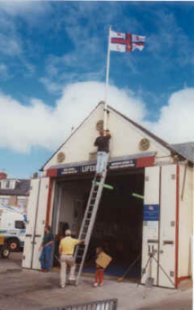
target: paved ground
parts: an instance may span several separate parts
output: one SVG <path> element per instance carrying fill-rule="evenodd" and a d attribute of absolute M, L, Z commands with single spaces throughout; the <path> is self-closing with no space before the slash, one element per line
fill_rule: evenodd
<path fill-rule="evenodd" d="M 146 288 L 143 286 L 127 282 L 119 282 L 111 280 L 106 280 L 104 287 L 96 288 L 92 287 L 92 277 L 83 277 L 79 287 L 67 286 L 64 290 L 58 287 L 59 278 L 58 272 L 42 273 L 37 271 L 25 270 L 22 271 L 20 265 L 20 254 L 16 253 L 11 256 L 9 260 L 0 260 L 0 310 L 35 310 L 50 309 L 66 305 L 92 301 L 110 298 L 118 298 L 119 301 L 118 310 L 125 310 L 192 310 L 192 291 L 191 282 L 184 282 L 178 290 L 163 289 L 154 287 L 152 288 Z"/>

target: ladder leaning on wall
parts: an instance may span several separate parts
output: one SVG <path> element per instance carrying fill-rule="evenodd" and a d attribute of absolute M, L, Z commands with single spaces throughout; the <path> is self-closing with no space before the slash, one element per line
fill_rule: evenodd
<path fill-rule="evenodd" d="M 97 212 L 102 194 L 102 192 L 106 177 L 107 173 L 107 170 L 104 170 L 101 177 L 100 177 L 96 175 L 95 176 L 92 182 L 92 185 L 89 197 L 86 208 L 81 227 L 79 235 L 79 240 L 85 240 L 84 245 L 78 245 L 75 252 L 74 256 L 77 266 L 77 272 L 76 276 L 75 285 L 78 285 L 79 281 L 81 275 L 85 260 L 89 244 L 96 217 Z"/>

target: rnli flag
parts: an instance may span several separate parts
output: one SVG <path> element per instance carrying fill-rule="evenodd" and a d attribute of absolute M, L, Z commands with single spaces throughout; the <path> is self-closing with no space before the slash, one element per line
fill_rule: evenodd
<path fill-rule="evenodd" d="M 111 51 L 124 52 L 131 52 L 137 49 L 141 51 L 143 50 L 145 42 L 145 36 L 136 35 L 128 33 L 125 33 L 115 32 L 111 30 L 110 33 L 110 49 Z"/>

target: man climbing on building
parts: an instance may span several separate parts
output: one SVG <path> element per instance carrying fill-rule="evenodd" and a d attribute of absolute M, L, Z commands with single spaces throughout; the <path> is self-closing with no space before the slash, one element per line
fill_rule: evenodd
<path fill-rule="evenodd" d="M 69 279 L 70 283 L 71 281 L 75 281 L 75 268 L 76 266 L 73 255 L 74 255 L 74 250 L 76 246 L 77 245 L 85 242 L 83 241 L 85 240 L 79 240 L 71 237 L 71 230 L 67 229 L 65 232 L 65 237 L 60 241 L 59 248 L 60 260 L 61 264 L 60 277 L 61 287 L 64 288 L 66 284 L 66 281 L 67 267 L 70 267 Z"/>
<path fill-rule="evenodd" d="M 110 131 L 108 130 L 100 130 L 100 134 L 96 139 L 93 145 L 97 147 L 97 155 L 96 174 L 100 176 L 101 176 L 103 172 L 106 168 L 108 159 L 109 151 L 109 143 L 111 136 Z"/>

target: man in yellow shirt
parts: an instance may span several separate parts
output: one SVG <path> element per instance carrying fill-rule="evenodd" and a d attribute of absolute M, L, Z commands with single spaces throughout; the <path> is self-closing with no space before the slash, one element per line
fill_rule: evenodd
<path fill-rule="evenodd" d="M 84 242 L 83 240 L 79 240 L 71 237 L 71 232 L 69 229 L 65 231 L 65 237 L 62 239 L 61 240 L 59 246 L 59 250 L 61 266 L 60 275 L 60 283 L 62 288 L 64 288 L 66 284 L 66 279 L 67 269 L 68 265 L 70 268 L 69 281 L 75 281 L 75 269 L 76 265 L 73 257 L 75 246 L 79 244 Z"/>

